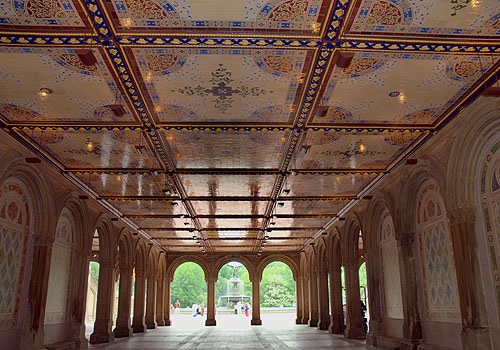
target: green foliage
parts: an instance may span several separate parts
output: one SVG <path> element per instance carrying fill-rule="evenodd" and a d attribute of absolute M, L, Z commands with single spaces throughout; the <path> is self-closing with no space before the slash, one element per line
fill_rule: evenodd
<path fill-rule="evenodd" d="M 99 270 L 100 266 L 98 262 L 91 261 L 90 264 L 90 272 L 93 277 L 97 282 L 99 278 Z"/>
<path fill-rule="evenodd" d="M 264 269 L 262 279 L 260 286 L 261 290 L 261 298 L 260 302 L 262 307 L 281 307 L 279 306 L 292 307 L 296 299 L 295 292 L 295 284 L 291 270 L 287 265 L 281 262 L 272 262 Z"/>
<path fill-rule="evenodd" d="M 189 307 L 193 304 L 206 304 L 207 286 L 202 268 L 196 263 L 189 262 L 183 264 L 178 267 L 174 274 L 174 278 L 171 287 L 172 304 L 178 299 L 182 308 Z"/>

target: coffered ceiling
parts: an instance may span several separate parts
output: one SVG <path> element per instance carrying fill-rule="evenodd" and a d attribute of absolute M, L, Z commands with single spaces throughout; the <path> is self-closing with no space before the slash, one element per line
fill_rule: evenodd
<path fill-rule="evenodd" d="M 499 0 L 354 0 L 350 1 L 288 0 L 252 1 L 190 0 L 19 0 L 0 2 L 0 126 L 26 147 L 28 161 L 35 156 L 55 167 L 86 196 L 104 206 L 115 218 L 169 252 L 239 253 L 298 252 L 337 221 L 430 137 L 439 137 L 439 130 L 481 94 L 498 95 L 498 88 L 492 86 L 499 68 L 500 14 Z"/>

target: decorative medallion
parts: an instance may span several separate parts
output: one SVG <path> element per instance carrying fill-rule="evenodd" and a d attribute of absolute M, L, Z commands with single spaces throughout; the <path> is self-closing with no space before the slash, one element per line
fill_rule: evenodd
<path fill-rule="evenodd" d="M 284 2 L 277 6 L 271 11 L 268 14 L 268 20 L 274 21 L 289 22 L 295 21 L 302 22 L 306 16 L 308 1 L 304 0 L 290 0 Z M 269 4 L 264 7 L 263 12 L 267 8 L 270 4 Z"/>
<path fill-rule="evenodd" d="M 268 91 L 265 89 L 258 87 L 239 86 L 234 88 L 228 85 L 234 81 L 231 77 L 232 73 L 227 70 L 221 63 L 218 68 L 211 73 L 212 77 L 209 82 L 213 84 L 212 87 L 203 87 L 199 85 L 195 87 L 188 86 L 171 91 L 174 92 L 178 92 L 185 95 L 192 96 L 194 95 L 202 97 L 213 95 L 216 99 L 211 101 L 215 103 L 214 107 L 224 114 L 228 109 L 232 107 L 233 99 L 230 97 L 234 94 L 243 97 L 264 95 L 268 93 L 273 93 L 273 91 Z"/>
<path fill-rule="evenodd" d="M 453 80 L 464 81 L 470 80 L 471 78 L 475 78 L 478 73 L 481 73 L 487 70 L 491 64 L 491 61 L 485 60 L 485 62 L 480 62 L 477 57 L 471 57 L 467 58 L 459 57 L 449 61 L 446 67 L 446 75 Z"/>
<path fill-rule="evenodd" d="M 294 57 L 284 56 L 273 56 L 272 55 L 264 57 L 264 62 L 272 69 L 278 72 L 288 73 L 292 71 L 295 63 Z"/>
<path fill-rule="evenodd" d="M 10 104 L 0 104 L 0 113 L 10 120 L 16 120 L 31 121 L 36 119 L 40 120 L 43 119 L 43 116 L 31 110 L 30 110 Z"/>
<path fill-rule="evenodd" d="M 383 25 L 390 26 L 399 25 L 404 23 L 408 23 L 411 19 L 412 15 L 411 7 L 404 1 L 400 1 L 396 0 L 388 1 L 379 0 L 374 3 L 369 12 L 366 18 L 366 23 L 370 25 Z"/>
<path fill-rule="evenodd" d="M 71 26 L 78 27 L 83 27 L 83 23 L 78 13 L 73 4 L 70 0 L 14 0 L 11 2 L 6 2 L 1 4 L 11 4 L 15 12 L 15 16 L 8 17 L 8 14 L 4 12 L 2 17 L 2 24 L 25 25 Z"/>
<path fill-rule="evenodd" d="M 405 119 L 412 122 L 419 123 L 429 123 L 433 121 L 436 117 L 438 115 L 438 111 L 434 109 L 424 109 L 419 111 L 418 111 L 409 115 L 405 116 Z"/>
<path fill-rule="evenodd" d="M 78 71 L 95 72 L 97 71 L 97 68 L 95 64 L 90 66 L 84 65 L 79 57 L 76 53 L 72 54 L 66 53 L 67 54 L 63 54 L 59 57 L 58 61 L 62 61 L 68 65 L 77 69 Z"/>
<path fill-rule="evenodd" d="M 177 56 L 172 54 L 165 54 L 161 55 L 157 54 L 148 54 L 147 56 L 146 54 L 147 64 L 148 66 L 151 71 L 155 72 L 159 72 L 167 70 L 171 68 L 175 64 L 177 60 Z"/>

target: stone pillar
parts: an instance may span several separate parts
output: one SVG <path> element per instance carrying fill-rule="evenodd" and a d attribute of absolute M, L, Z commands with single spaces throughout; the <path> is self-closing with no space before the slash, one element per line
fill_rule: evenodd
<path fill-rule="evenodd" d="M 252 282 L 252 314 L 251 325 L 262 325 L 262 321 L 260 317 L 260 276 L 258 277 L 254 277 L 253 281 Z"/>
<path fill-rule="evenodd" d="M 475 225 L 475 219 L 476 207 L 468 207 L 451 210 L 449 216 L 451 217 L 450 228 L 452 238 L 460 303 L 462 322 L 462 345 L 464 349 L 490 349 L 490 338 L 488 329 L 486 328 L 481 319 L 486 312 L 482 300 L 484 300 L 481 277 L 477 252 Z"/>
<path fill-rule="evenodd" d="M 343 334 L 345 326 L 344 323 L 343 305 L 342 286 L 341 275 L 340 270 L 341 266 L 337 263 L 332 266 L 330 270 L 330 297 L 331 315 L 331 319 L 329 327 L 329 332 L 333 334 Z"/>
<path fill-rule="evenodd" d="M 303 309 L 303 313 L 302 324 L 308 324 L 309 318 L 309 278 L 305 276 L 304 276 L 302 280 L 303 286 L 302 288 L 303 292 L 303 297 L 302 301 Z"/>
<path fill-rule="evenodd" d="M 148 273 L 147 278 L 147 285 L 146 308 L 146 315 L 145 319 L 146 325 L 148 329 L 154 329 L 157 327 L 156 318 L 155 311 L 156 313 L 156 296 L 157 286 L 156 275 L 152 273 Z"/>
<path fill-rule="evenodd" d="M 374 347 L 377 347 L 377 336 L 383 334 L 381 303 L 380 273 L 381 265 L 380 257 L 377 249 L 367 249 L 366 254 L 367 280 L 368 296 L 368 301 L 370 317 L 368 331 L 366 338 L 367 345 Z"/>
<path fill-rule="evenodd" d="M 217 278 L 218 277 L 210 277 L 208 278 L 207 279 L 207 318 L 205 324 L 207 326 L 215 326 L 216 324 L 215 313 L 215 285 Z"/>
<path fill-rule="evenodd" d="M 156 321 L 158 326 L 165 326 L 164 312 L 165 298 L 164 289 L 165 279 L 163 278 L 159 278 L 157 282 L 157 291 L 156 312 Z"/>
<path fill-rule="evenodd" d="M 329 323 L 330 319 L 329 311 L 328 288 L 328 276 L 327 272 L 326 267 L 320 266 L 320 267 L 317 279 L 318 293 L 318 299 L 319 321 L 317 326 L 319 330 L 328 330 Z"/>
<path fill-rule="evenodd" d="M 164 293 L 165 296 L 164 311 L 165 326 L 171 326 L 171 307 L 170 309 L 171 303 L 171 281 L 169 278 L 165 278 Z"/>
<path fill-rule="evenodd" d="M 146 284 L 145 271 L 141 270 L 136 270 L 136 277 L 134 299 L 134 313 L 132 327 L 134 333 L 142 333 L 146 331 L 147 327 L 145 323 L 145 316 L 144 312 L 145 310 L 145 306 Z"/>
<path fill-rule="evenodd" d="M 88 340 L 85 336 L 85 317 L 86 307 L 88 278 L 90 257 L 86 254 L 84 254 L 80 251 L 77 250 L 74 252 L 75 256 L 75 279 L 69 283 L 73 283 L 73 299 L 71 308 L 73 323 L 72 339 L 75 343 L 75 350 L 88 349 Z M 87 286 L 84 288 L 81 286 Z"/>
<path fill-rule="evenodd" d="M 416 263 L 413 246 L 416 233 L 412 232 L 397 236 L 399 255 L 400 270 L 402 289 L 403 313 L 404 317 L 403 324 L 403 335 L 405 339 L 401 343 L 401 349 L 416 349 L 418 344 L 422 342 L 422 335 L 421 320 L 418 307 L 418 299 L 416 273 Z"/>
<path fill-rule="evenodd" d="M 51 252 L 52 240 L 45 236 L 37 236 L 34 241 L 32 269 L 28 295 L 29 306 L 27 310 L 30 320 L 28 337 L 24 337 L 21 341 L 23 347 L 40 348 L 43 346 L 44 338 L 44 329 L 45 307 L 47 297 L 48 285 L 48 281 L 50 270 Z"/>
<path fill-rule="evenodd" d="M 317 273 L 312 273 L 308 281 L 309 295 L 309 316 L 308 325 L 311 327 L 317 327 L 318 323 L 318 294 L 317 277 Z"/>
<path fill-rule="evenodd" d="M 302 291 L 303 283 L 303 279 L 305 279 L 301 276 L 295 280 L 296 288 L 296 319 L 295 323 L 297 324 L 301 324 L 302 323 L 303 313 L 303 301 L 302 303 L 303 297 L 303 289 Z"/>
<path fill-rule="evenodd" d="M 113 332 L 116 338 L 123 337 L 129 337 L 133 334 L 133 330 L 131 326 L 130 319 L 131 302 L 132 286 L 132 268 L 125 266 L 121 266 L 120 269 L 119 300 L 118 303 L 118 312 L 116 322 L 116 326 Z"/>
<path fill-rule="evenodd" d="M 112 331 L 112 314 L 114 294 L 114 285 L 115 281 L 114 266 L 114 261 L 104 260 L 106 261 L 100 261 L 97 302 L 96 309 L 96 319 L 94 325 L 94 330 L 90 337 L 90 344 L 102 343 L 106 343 L 114 340 L 114 334 Z"/>
<path fill-rule="evenodd" d="M 349 258 L 345 267 L 346 295 L 347 323 L 344 335 L 346 338 L 355 339 L 363 339 L 365 336 L 362 313 L 360 296 L 359 275 L 359 262 L 358 257 Z"/>

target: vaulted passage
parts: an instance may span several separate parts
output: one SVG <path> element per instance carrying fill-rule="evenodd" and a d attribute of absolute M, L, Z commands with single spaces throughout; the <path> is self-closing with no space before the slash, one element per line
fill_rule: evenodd
<path fill-rule="evenodd" d="M 83 350 L 87 348 L 231 348 L 378 348 L 386 350 L 488 350 L 500 348 L 500 0 L 0 0 L 0 348 L 10 350 Z M 268 320 L 272 314 L 289 314 L 288 321 Z"/>

